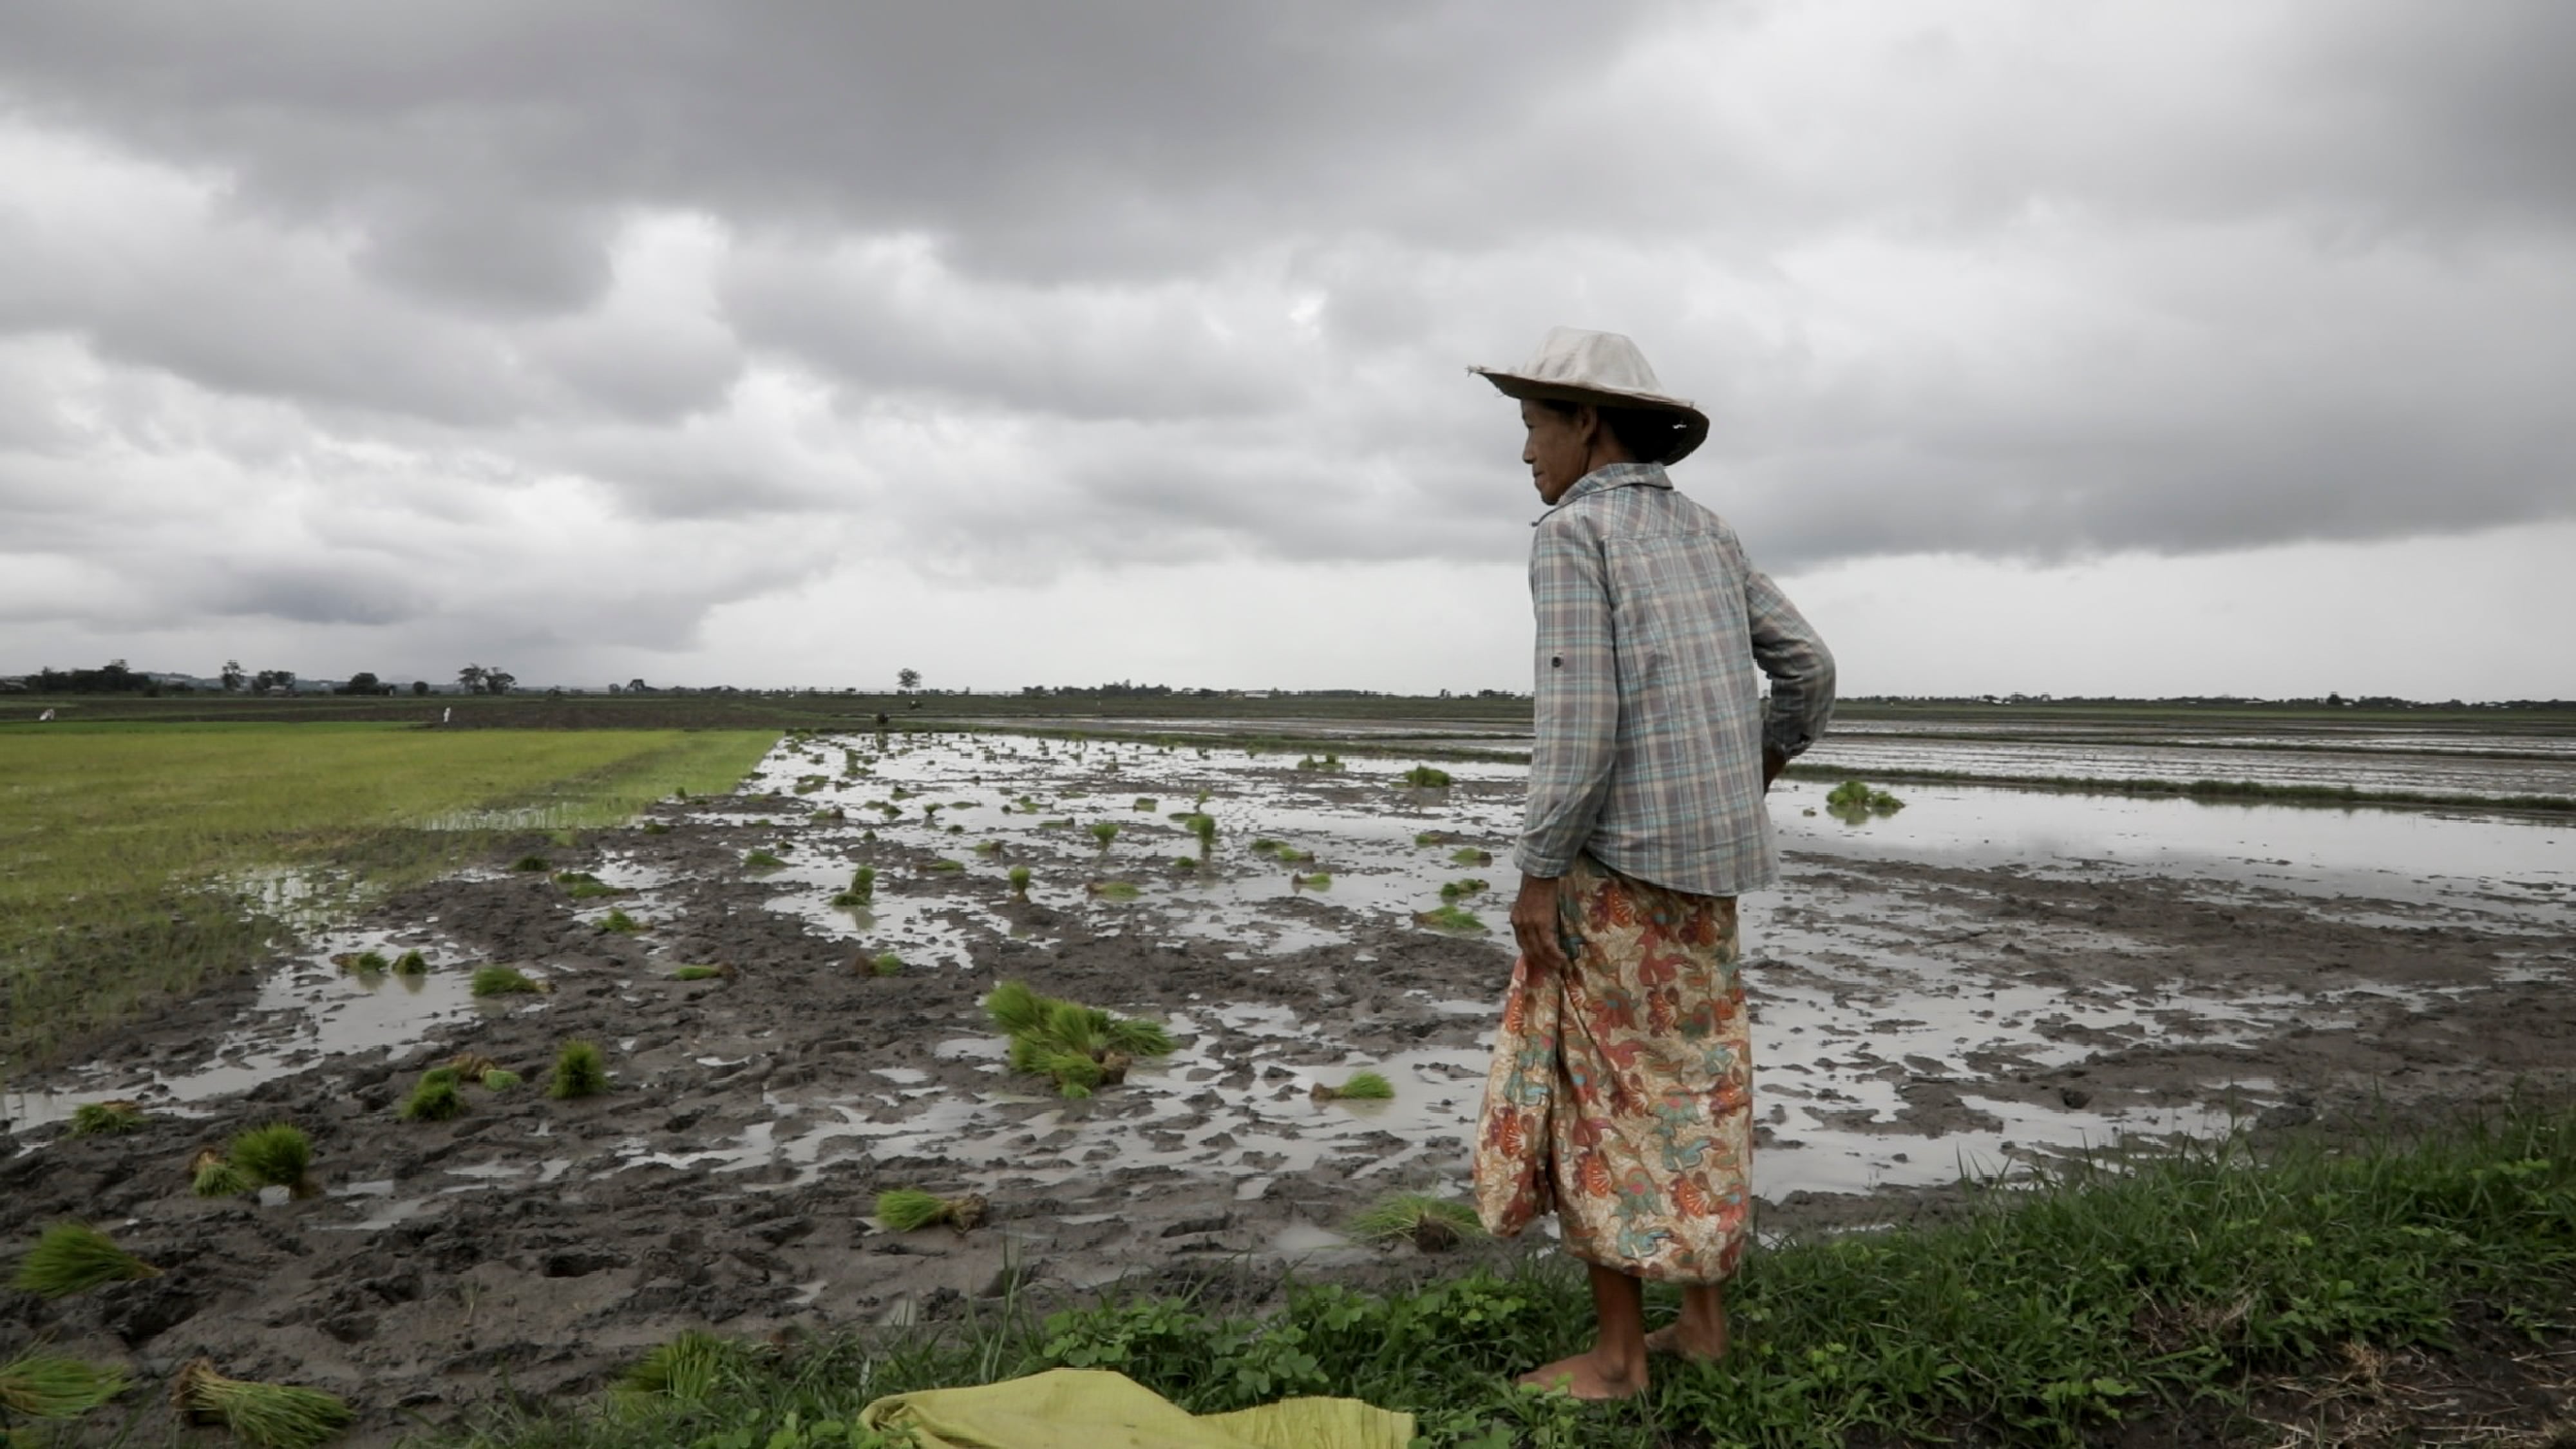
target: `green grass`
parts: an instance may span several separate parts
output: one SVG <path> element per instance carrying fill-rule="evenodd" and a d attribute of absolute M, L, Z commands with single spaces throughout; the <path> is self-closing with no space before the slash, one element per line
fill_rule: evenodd
<path fill-rule="evenodd" d="M 160 1270 L 117 1245 L 108 1234 L 79 1222 L 63 1222 L 45 1229 L 20 1259 L 11 1284 L 15 1289 L 49 1299 L 63 1298 L 115 1282 L 158 1276 Z"/>
<path fill-rule="evenodd" d="M 548 1095 L 557 1099 L 574 1099 L 603 1094 L 610 1090 L 603 1052 L 594 1042 L 576 1039 L 565 1042 L 558 1054 L 549 1083 Z"/>
<path fill-rule="evenodd" d="M 427 730 L 386 723 L 90 725 L 63 722 L 0 730 L 0 1077 L 55 1058 L 95 1031 L 249 966 L 294 922 L 278 872 L 342 900 L 424 880 L 491 852 L 514 831 L 612 825 L 679 785 L 720 791 L 732 787 L 776 737 L 766 732 Z"/>
<path fill-rule="evenodd" d="M 847 1329 L 785 1352 L 755 1341 L 730 1345 L 726 1371 L 696 1400 L 637 1418 L 610 1404 L 493 1421 L 469 1441 L 478 1449 L 670 1449 L 716 1442 L 762 1445 L 788 1421 L 847 1420 L 879 1394 L 1011 1378 L 1057 1365 L 1116 1369 L 1196 1412 L 1221 1412 L 1296 1394 L 1343 1394 L 1418 1414 L 1428 1444 L 1639 1449 L 1713 1443 L 1809 1449 L 1862 1442 L 2034 1445 L 2171 1442 L 2154 1416 L 2241 1406 L 2279 1377 L 2340 1360 L 2344 1345 L 2443 1351 L 2466 1312 L 2507 1333 L 2536 1339 L 2576 1332 L 2576 1111 L 2521 1109 L 2358 1147 L 2299 1142 L 2258 1156 L 2242 1143 L 2205 1144 L 2122 1171 L 2076 1163 L 2037 1183 L 1974 1193 L 1951 1221 L 1754 1248 L 1728 1293 L 1737 1347 L 1719 1366 L 1658 1362 L 1653 1387 L 1634 1403 L 1592 1408 L 1515 1389 L 1511 1375 L 1588 1345 L 1593 1316 L 1578 1266 L 1553 1255 L 1528 1266 L 1439 1277 L 1396 1292 L 1292 1284 L 1284 1308 L 1258 1319 L 1231 1318 L 1178 1298 L 1080 1295 L 1050 1314 L 1024 1298 L 969 1319 L 907 1329 Z M 1649 1323 L 1669 1320 L 1678 1298 L 1652 1288 Z"/>

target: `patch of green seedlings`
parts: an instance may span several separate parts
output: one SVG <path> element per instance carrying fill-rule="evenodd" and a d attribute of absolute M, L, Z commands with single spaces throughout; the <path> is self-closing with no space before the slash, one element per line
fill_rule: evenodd
<path fill-rule="evenodd" d="M 1141 888 L 1130 882 L 1112 879 L 1087 882 L 1085 888 L 1086 894 L 1096 898 L 1117 901 L 1133 901 L 1141 896 Z"/>
<path fill-rule="evenodd" d="M 147 1122 L 147 1115 L 138 1103 L 127 1099 L 113 1099 L 81 1104 L 72 1114 L 69 1131 L 74 1136 L 99 1135 L 121 1135 L 138 1129 Z"/>
<path fill-rule="evenodd" d="M 1440 889 L 1440 895 L 1444 902 L 1454 902 L 1490 889 L 1487 881 L 1475 877 L 1467 877 L 1444 883 Z"/>
<path fill-rule="evenodd" d="M 865 905 L 872 901 L 876 874 L 873 867 L 862 865 L 854 871 L 849 888 L 835 895 L 830 902 L 834 907 L 845 908 Z"/>
<path fill-rule="evenodd" d="M 1301 758 L 1295 766 L 1296 770 L 1311 772 L 1336 773 L 1344 771 L 1346 767 L 1335 752 L 1329 751 L 1320 759 L 1310 755 Z"/>
<path fill-rule="evenodd" d="M 967 868 L 962 861 L 946 857 L 935 857 L 923 867 L 927 872 L 937 874 L 952 874 L 962 872 Z"/>
<path fill-rule="evenodd" d="M 45 1229 L 21 1259 L 12 1286 L 50 1300 L 63 1298 L 112 1283 L 159 1276 L 160 1270 L 117 1245 L 107 1233 L 78 1222 L 62 1222 Z"/>
<path fill-rule="evenodd" d="M 867 974 L 879 977 L 900 975 L 905 966 L 898 953 L 888 950 L 864 958 Z"/>
<path fill-rule="evenodd" d="M 617 896 L 627 894 L 625 890 L 608 885 L 592 873 L 566 870 L 557 872 L 553 878 L 569 898 L 578 900 Z"/>
<path fill-rule="evenodd" d="M 1409 1239 L 1423 1252 L 1443 1252 L 1463 1241 L 1486 1234 L 1475 1209 L 1468 1204 L 1424 1194 L 1397 1194 L 1378 1201 L 1351 1218 L 1346 1230 L 1349 1236 L 1360 1241 L 1383 1244 Z"/>
<path fill-rule="evenodd" d="M 1858 824 L 1874 817 L 1890 815 L 1904 808 L 1904 802 L 1886 791 L 1875 789 L 1861 780 L 1847 780 L 1825 795 L 1826 811 L 1848 824 Z"/>
<path fill-rule="evenodd" d="M 470 993 L 476 997 L 542 993 L 547 988 L 541 983 L 513 966 L 487 965 L 476 970 L 471 978 Z"/>
<path fill-rule="evenodd" d="M 1071 1001 L 1039 995 L 1023 982 L 1005 980 L 983 999 L 990 1019 L 1010 1040 L 1009 1060 L 1014 1070 L 1051 1077 L 1064 1097 L 1088 1098 L 1096 1087 L 1121 1083 L 1134 1059 L 1167 1056 L 1173 1049 L 1172 1039 L 1161 1023 L 1119 1016 Z"/>
<path fill-rule="evenodd" d="M 1120 827 L 1116 822 L 1103 820 L 1092 824 L 1088 833 L 1096 840 L 1103 851 L 1108 849 L 1120 831 Z"/>
<path fill-rule="evenodd" d="M 184 1366 L 171 1388 L 173 1407 L 186 1422 L 223 1425 L 238 1439 L 259 1449 L 311 1449 L 328 1441 L 357 1419 L 354 1410 L 338 1397 L 307 1387 L 231 1379 L 218 1373 L 209 1360 L 201 1357 Z"/>
<path fill-rule="evenodd" d="M 551 870 L 551 864 L 545 857 L 534 854 L 528 854 L 520 857 L 514 862 L 512 870 L 523 873 L 542 873 Z"/>
<path fill-rule="evenodd" d="M 873 1213 L 890 1231 L 909 1232 L 944 1223 L 961 1233 L 970 1231 L 982 1222 L 990 1209 L 986 1199 L 972 1193 L 955 1197 L 944 1197 L 914 1188 L 894 1188 L 878 1193 Z"/>
<path fill-rule="evenodd" d="M 358 976 L 380 975 L 390 968 L 391 962 L 382 953 L 373 949 L 356 953 L 342 953 L 333 957 L 333 961 L 344 971 Z"/>
<path fill-rule="evenodd" d="M 309 1135 L 291 1123 L 277 1122 L 245 1130 L 234 1137 L 226 1150 L 226 1159 L 256 1186 L 280 1186 L 299 1199 L 314 1197 L 322 1190 L 311 1170 L 313 1152 Z"/>
<path fill-rule="evenodd" d="M 1434 929 L 1473 934 L 1488 934 L 1489 928 L 1475 913 L 1453 903 L 1446 903 L 1436 908 L 1416 913 L 1414 919 L 1417 924 Z"/>
<path fill-rule="evenodd" d="M 1450 773 L 1430 765 L 1418 765 L 1405 772 L 1401 778 L 1407 786 L 1424 789 L 1446 789 L 1453 783 Z"/>
<path fill-rule="evenodd" d="M 1450 837 L 1446 831 L 1433 830 L 1417 833 L 1412 842 L 1418 848 L 1434 847 L 1446 843 Z"/>
<path fill-rule="evenodd" d="M 1309 1093 L 1317 1101 L 1345 1100 L 1352 1101 L 1391 1101 L 1395 1095 L 1392 1083 L 1383 1075 L 1375 1071 L 1363 1070 L 1355 1073 L 1339 1086 L 1318 1082 Z"/>
<path fill-rule="evenodd" d="M 1172 859 L 1171 865 L 1174 870 L 1182 872 L 1194 872 L 1198 869 L 1200 862 L 1196 857 L 1180 856 Z"/>
<path fill-rule="evenodd" d="M 745 856 L 743 862 L 745 869 L 759 871 L 767 871 L 781 869 L 785 864 L 784 860 L 771 849 L 764 847 L 751 849 Z"/>
<path fill-rule="evenodd" d="M 427 975 L 429 967 L 424 954 L 415 949 L 408 950 L 394 961 L 392 968 L 395 973 L 402 976 L 413 977 Z"/>
<path fill-rule="evenodd" d="M 1312 863 L 1316 858 L 1313 851 L 1299 849 L 1291 846 L 1283 845 L 1273 853 L 1275 860 L 1292 865 L 1297 864 Z"/>
<path fill-rule="evenodd" d="M 604 933 L 634 934 L 646 930 L 646 923 L 628 914 L 621 908 L 612 908 L 600 922 L 598 929 Z"/>
<path fill-rule="evenodd" d="M 1032 873 L 1028 867 L 1023 865 L 1015 865 L 1008 871 L 1008 881 L 1014 895 L 1024 901 L 1027 897 L 1028 889 L 1032 879 Z"/>
<path fill-rule="evenodd" d="M 1255 855 L 1274 856 L 1286 847 L 1284 842 L 1273 838 L 1261 837 L 1252 841 L 1248 848 Z"/>
<path fill-rule="evenodd" d="M 128 1381 L 122 1370 L 32 1348 L 0 1365 L 0 1427 L 13 1418 L 57 1422 L 72 1420 L 110 1401 L 126 1389 Z"/>
<path fill-rule="evenodd" d="M 1449 859 L 1452 864 L 1462 866 L 1490 866 L 1495 858 L 1490 851 L 1473 847 L 1463 847 L 1451 853 Z"/>
<path fill-rule="evenodd" d="M 211 1198 L 238 1196 L 253 1191 L 257 1185 L 214 1148 L 205 1148 L 195 1155 L 189 1166 L 192 1191 L 196 1196 Z"/>
<path fill-rule="evenodd" d="M 738 1351 L 733 1344 L 705 1330 L 689 1329 L 651 1350 L 612 1384 L 612 1394 L 633 1399 L 665 1399 L 681 1403 L 699 1403 L 712 1393 L 725 1366 L 736 1358 Z"/>
<path fill-rule="evenodd" d="M 1185 822 L 1187 829 L 1198 839 L 1203 852 L 1212 850 L 1218 834 L 1218 823 L 1213 816 L 1201 812 L 1190 815 Z"/>
<path fill-rule="evenodd" d="M 445 1121 L 463 1115 L 467 1109 L 459 1072 L 451 1067 L 441 1066 L 425 1071 L 398 1110 L 398 1116 L 404 1121 Z"/>
<path fill-rule="evenodd" d="M 1326 890 L 1332 887 L 1333 877 L 1327 872 L 1319 871 L 1311 874 L 1300 874 L 1292 872 L 1290 877 L 1292 889 Z"/>
<path fill-rule="evenodd" d="M 657 835 L 670 833 L 671 827 L 667 824 L 658 820 L 648 820 L 640 828 L 643 833 Z"/>
<path fill-rule="evenodd" d="M 688 982 L 716 979 L 729 979 L 735 974 L 730 966 L 725 964 L 684 964 L 674 969 L 671 979 Z"/>
<path fill-rule="evenodd" d="M 1159 807 L 1159 802 L 1155 798 L 1139 796 L 1135 800 L 1131 809 L 1141 812 L 1155 812 Z"/>
<path fill-rule="evenodd" d="M 973 848 L 975 854 L 989 858 L 997 858 L 1005 854 L 1005 843 L 999 840 L 987 839 L 976 843 Z"/>
<path fill-rule="evenodd" d="M 561 1101 L 604 1094 L 609 1086 L 604 1056 L 599 1046 L 586 1040 L 574 1039 L 564 1043 L 558 1054 L 549 1084 L 548 1095 Z"/>

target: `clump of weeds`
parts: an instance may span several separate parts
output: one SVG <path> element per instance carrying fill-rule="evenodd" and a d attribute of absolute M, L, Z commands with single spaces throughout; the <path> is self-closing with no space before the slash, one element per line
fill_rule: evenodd
<path fill-rule="evenodd" d="M 1467 877 L 1445 883 L 1441 886 L 1439 894 L 1444 902 L 1451 903 L 1485 891 L 1489 888 L 1488 882 L 1480 878 Z"/>
<path fill-rule="evenodd" d="M 1028 867 L 1023 865 L 1015 865 L 1008 871 L 1008 882 L 1015 897 L 1023 900 L 1027 899 L 1028 889 L 1032 879 L 1032 873 Z"/>
<path fill-rule="evenodd" d="M 160 1270 L 118 1246 L 108 1234 L 80 1222 L 63 1222 L 46 1229 L 21 1258 L 13 1282 L 15 1289 L 49 1299 L 60 1299 L 112 1283 L 159 1276 Z"/>
<path fill-rule="evenodd" d="M 1452 852 L 1449 858 L 1452 864 L 1462 866 L 1491 866 L 1494 858 L 1490 851 L 1473 847 L 1464 847 Z"/>
<path fill-rule="evenodd" d="M 541 993 L 546 989 L 542 983 L 514 967 L 494 965 L 487 965 L 476 970 L 471 979 L 470 991 L 474 997 L 489 997 L 503 995 Z"/>
<path fill-rule="evenodd" d="M 83 1104 L 76 1108 L 70 1122 L 71 1135 L 119 1135 L 136 1130 L 147 1122 L 147 1115 L 138 1103 L 127 1099 L 113 1099 Z"/>
<path fill-rule="evenodd" d="M 1409 1239 L 1423 1252 L 1442 1252 L 1465 1240 L 1485 1235 L 1476 1210 L 1464 1203 L 1423 1194 L 1398 1194 L 1380 1200 L 1351 1218 L 1347 1230 L 1350 1236 L 1361 1241 L 1384 1244 Z"/>
<path fill-rule="evenodd" d="M 599 924 L 598 930 L 606 933 L 633 934 L 641 932 L 647 928 L 644 922 L 628 914 L 621 908 L 612 908 Z"/>
<path fill-rule="evenodd" d="M 1434 929 L 1474 934 L 1485 934 L 1490 930 L 1475 913 L 1455 904 L 1444 904 L 1440 907 L 1416 913 L 1414 919 L 1417 924 Z"/>
<path fill-rule="evenodd" d="M 1113 1014 L 1072 1001 L 1039 995 L 1022 982 L 1005 981 L 985 997 L 983 1003 L 993 1023 L 1008 1036 L 1013 1069 L 1053 1078 L 1064 1097 L 1089 1097 L 1095 1087 L 1120 1083 L 1134 1059 L 1167 1056 L 1173 1049 L 1172 1038 L 1160 1023 Z"/>
<path fill-rule="evenodd" d="M 512 869 L 524 873 L 542 873 L 551 870 L 551 864 L 545 857 L 534 854 L 520 856 L 514 863 Z"/>
<path fill-rule="evenodd" d="M 276 1122 L 245 1130 L 231 1139 L 225 1158 L 256 1186 L 285 1187 L 293 1198 L 303 1199 L 318 1195 L 321 1189 L 311 1170 L 313 1152 L 309 1135 L 291 1123 Z"/>
<path fill-rule="evenodd" d="M 1115 821 L 1099 821 L 1089 826 L 1089 832 L 1104 852 L 1109 849 L 1121 828 Z"/>
<path fill-rule="evenodd" d="M 728 978 L 734 974 L 727 965 L 685 964 L 673 969 L 672 978 L 679 981 L 701 981 L 711 979 Z"/>
<path fill-rule="evenodd" d="M 608 1077 L 603 1053 L 596 1044 L 585 1040 L 576 1039 L 565 1042 L 559 1051 L 548 1088 L 549 1097 L 561 1100 L 576 1099 L 603 1094 L 608 1090 Z"/>
<path fill-rule="evenodd" d="M 1098 898 L 1116 901 L 1131 901 L 1140 897 L 1142 891 L 1135 884 L 1121 880 L 1098 880 L 1085 883 L 1086 895 Z"/>
<path fill-rule="evenodd" d="M 1426 789 L 1444 789 L 1452 786 L 1452 777 L 1448 772 L 1429 765 L 1417 765 L 1409 770 L 1401 777 L 1404 783 L 1410 787 Z"/>
<path fill-rule="evenodd" d="M 354 1422 L 357 1414 L 344 1400 L 312 1388 L 227 1378 L 216 1371 L 210 1360 L 201 1357 L 184 1366 L 172 1386 L 172 1404 L 184 1422 L 223 1425 L 238 1439 L 259 1449 L 314 1449 Z"/>
<path fill-rule="evenodd" d="M 198 1197 L 216 1198 L 236 1196 L 253 1191 L 257 1185 L 214 1148 L 204 1148 L 192 1159 L 189 1169 L 192 1191 Z"/>
<path fill-rule="evenodd" d="M 92 1364 L 64 1355 L 31 1348 L 0 1365 L 0 1427 L 13 1418 L 59 1422 L 74 1419 L 110 1401 L 125 1390 L 128 1381 L 122 1369 Z"/>
<path fill-rule="evenodd" d="M 394 961 L 392 968 L 396 974 L 409 977 L 422 976 L 428 974 L 428 963 L 423 953 L 416 950 L 408 950 Z"/>
<path fill-rule="evenodd" d="M 990 1207 L 982 1196 L 970 1194 L 954 1197 L 944 1197 L 915 1188 L 897 1188 L 880 1192 L 875 1201 L 875 1216 L 892 1231 L 909 1232 L 944 1223 L 962 1234 L 982 1223 Z"/>
<path fill-rule="evenodd" d="M 784 860 L 770 848 L 754 848 L 745 855 L 743 863 L 746 869 L 758 871 L 769 871 L 783 868 L 785 864 Z"/>
<path fill-rule="evenodd" d="M 459 1073 L 454 1067 L 440 1066 L 425 1071 L 398 1110 L 399 1118 L 408 1121 L 445 1121 L 463 1115 L 467 1109 Z"/>
<path fill-rule="evenodd" d="M 1396 1095 L 1392 1083 L 1383 1075 L 1374 1071 L 1364 1070 L 1355 1073 L 1339 1086 L 1318 1082 L 1309 1093 L 1317 1101 L 1347 1100 L 1352 1101 L 1389 1101 Z"/>
<path fill-rule="evenodd" d="M 1890 815 L 1904 808 L 1904 802 L 1886 791 L 1875 789 L 1860 780 L 1846 780 L 1827 794 L 1825 804 L 1826 811 L 1848 824 L 1858 824 L 1874 817 Z"/>

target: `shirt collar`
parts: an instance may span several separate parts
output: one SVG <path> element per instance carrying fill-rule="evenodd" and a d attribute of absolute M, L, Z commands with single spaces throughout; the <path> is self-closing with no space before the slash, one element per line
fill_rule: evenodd
<path fill-rule="evenodd" d="M 1670 489 L 1672 485 L 1664 466 L 1654 463 L 1614 462 L 1596 469 L 1577 481 L 1547 512 L 1552 513 L 1580 499 L 1614 488 L 1634 486 Z"/>

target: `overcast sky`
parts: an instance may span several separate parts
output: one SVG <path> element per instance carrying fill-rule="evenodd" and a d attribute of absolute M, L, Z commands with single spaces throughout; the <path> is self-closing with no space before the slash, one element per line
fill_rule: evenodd
<path fill-rule="evenodd" d="M 539 683 L 887 684 L 906 665 L 949 687 L 1137 680 L 1254 687 L 1527 688 L 1529 490 L 1514 409 L 1464 367 L 1521 360 L 1552 324 L 1626 331 L 1715 428 L 1675 481 L 1729 519 L 1837 649 L 1846 693 L 2395 693 L 2434 698 L 2576 697 L 2576 14 L 2563 0 L 1636 4 L 645 3 L 12 0 L 0 13 L 0 673 L 126 657 L 138 668 L 448 676 L 470 659 Z"/>

